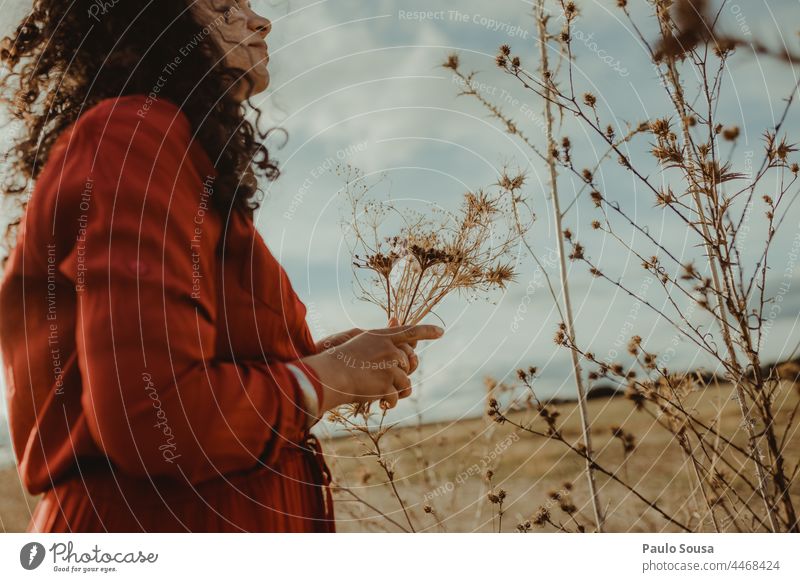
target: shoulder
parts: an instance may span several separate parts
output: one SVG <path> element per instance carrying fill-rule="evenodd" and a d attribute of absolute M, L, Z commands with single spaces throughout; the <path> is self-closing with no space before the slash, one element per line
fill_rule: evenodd
<path fill-rule="evenodd" d="M 168 100 L 138 94 L 106 99 L 101 101 L 82 113 L 69 132 L 73 138 L 88 138 L 96 143 L 98 147 L 123 142 L 133 143 L 144 142 L 146 146 L 155 145 L 151 142 L 185 147 L 189 145 L 191 134 L 189 121 L 179 107 Z"/>

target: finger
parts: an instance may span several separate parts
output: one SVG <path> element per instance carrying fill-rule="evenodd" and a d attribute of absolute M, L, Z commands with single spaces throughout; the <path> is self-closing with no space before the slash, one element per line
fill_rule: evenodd
<path fill-rule="evenodd" d="M 396 366 L 401 368 L 406 374 L 410 373 L 411 364 L 410 359 L 404 350 L 400 346 L 396 346 L 398 347 L 393 351 L 393 359 L 392 364 Z"/>
<path fill-rule="evenodd" d="M 408 359 L 409 365 L 407 371 L 408 376 L 417 369 L 419 363 L 417 355 L 409 344 L 399 344 L 398 348 L 403 351 Z"/>
<path fill-rule="evenodd" d="M 353 328 L 341 334 L 344 341 L 348 341 L 353 338 L 364 333 L 364 330 L 359 328 Z"/>
<path fill-rule="evenodd" d="M 395 368 L 394 373 L 393 384 L 397 392 L 396 392 L 398 399 L 406 398 L 412 394 L 412 385 L 409 377 L 399 369 Z"/>
<path fill-rule="evenodd" d="M 388 327 L 394 327 L 399 326 L 399 320 L 395 316 L 391 317 L 388 323 Z"/>
<path fill-rule="evenodd" d="M 380 403 L 381 408 L 385 410 L 394 408 L 397 404 L 399 398 L 399 394 L 396 390 L 392 390 L 390 394 L 385 395 L 381 398 Z"/>
<path fill-rule="evenodd" d="M 406 343 L 410 344 L 412 342 L 422 340 L 430 340 L 437 339 L 443 335 L 444 331 L 441 327 L 433 325 L 417 325 L 413 326 L 403 326 L 374 330 L 372 333 L 389 337 L 395 344 Z"/>

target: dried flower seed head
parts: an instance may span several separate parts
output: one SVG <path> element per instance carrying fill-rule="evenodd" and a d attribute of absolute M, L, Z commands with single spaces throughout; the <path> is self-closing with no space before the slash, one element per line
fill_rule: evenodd
<path fill-rule="evenodd" d="M 565 499 L 560 502 L 559 507 L 563 512 L 573 516 L 577 511 L 577 507 L 571 502 Z"/>
<path fill-rule="evenodd" d="M 543 526 L 550 521 L 550 514 L 549 510 L 545 507 L 541 505 L 531 519 L 533 524 L 539 527 Z"/>
<path fill-rule="evenodd" d="M 512 177 L 507 173 L 503 171 L 497 185 L 506 190 L 512 192 L 521 188 L 525 184 L 525 173 L 520 173 Z"/>
<path fill-rule="evenodd" d="M 507 57 L 501 54 L 496 56 L 495 60 L 497 67 L 505 69 L 507 66 L 508 62 Z"/>
<path fill-rule="evenodd" d="M 423 511 L 427 514 L 429 514 L 433 513 L 433 509 L 430 505 L 426 505 L 423 507 Z"/>
<path fill-rule="evenodd" d="M 584 94 L 583 98 L 586 105 L 592 108 L 596 107 L 596 97 L 592 94 L 588 92 Z"/>
<path fill-rule="evenodd" d="M 738 126 L 730 126 L 732 127 L 725 128 L 722 133 L 723 138 L 728 141 L 734 141 L 738 138 L 740 134 L 740 130 Z"/>
<path fill-rule="evenodd" d="M 448 69 L 457 70 L 459 66 L 459 56 L 455 53 L 451 53 L 453 54 L 448 55 L 447 60 L 443 63 L 443 67 Z"/>
<path fill-rule="evenodd" d="M 583 169 L 582 172 L 582 178 L 583 178 L 585 182 L 590 183 L 592 182 L 593 176 L 592 172 L 588 169 Z"/>
<path fill-rule="evenodd" d="M 624 8 L 627 6 L 627 0 L 617 0 L 617 7 Z"/>
<path fill-rule="evenodd" d="M 780 160 L 785 161 L 789 154 L 797 151 L 796 144 L 788 144 L 786 141 L 786 137 L 784 137 L 781 142 L 777 147 L 775 151 L 776 155 Z"/>
<path fill-rule="evenodd" d="M 670 131 L 670 123 L 668 119 L 662 118 L 651 122 L 650 127 L 651 132 L 659 137 L 666 138 L 666 137 Z"/>
<path fill-rule="evenodd" d="M 521 61 L 519 57 L 518 56 L 514 56 L 511 60 L 512 67 L 515 69 L 519 69 L 521 66 Z"/>
<path fill-rule="evenodd" d="M 509 45 L 505 44 L 504 44 L 500 46 L 499 50 L 500 54 L 507 56 L 511 55 L 511 49 Z"/>
<path fill-rule="evenodd" d="M 569 257 L 572 260 L 579 260 L 584 259 L 584 250 L 583 246 L 579 243 L 575 243 Z"/>
<path fill-rule="evenodd" d="M 592 228 L 595 230 L 597 230 L 601 228 L 601 224 L 600 221 L 596 220 L 593 220 L 591 224 Z"/>
<path fill-rule="evenodd" d="M 602 195 L 598 190 L 594 190 L 590 192 L 590 197 L 592 201 L 596 207 L 601 207 L 601 206 L 603 199 Z"/>
<path fill-rule="evenodd" d="M 528 227 L 526 223 L 521 230 L 512 222 L 508 190 L 502 191 L 494 184 L 492 191 L 482 189 L 465 194 L 461 207 L 455 212 L 446 212 L 437 208 L 426 214 L 415 211 L 404 212 L 391 198 L 385 202 L 372 197 L 371 190 L 377 185 L 365 183 L 362 172 L 348 167 L 346 193 L 352 205 L 352 212 L 347 214 L 348 240 L 354 255 L 354 272 L 364 299 L 381 307 L 388 317 L 397 317 L 401 324 L 415 324 L 431 312 L 446 296 L 455 291 L 464 292 L 469 296 L 504 288 L 513 280 L 515 273 L 510 258 L 514 246 Z M 519 189 L 524 182 L 524 174 L 505 177 L 506 188 Z M 399 217 L 400 227 L 383 225 Z M 396 231 L 390 236 L 385 236 L 384 228 Z"/>

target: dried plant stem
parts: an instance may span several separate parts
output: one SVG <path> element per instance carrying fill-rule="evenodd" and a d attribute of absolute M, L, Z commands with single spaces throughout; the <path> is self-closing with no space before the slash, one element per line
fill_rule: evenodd
<path fill-rule="evenodd" d="M 726 294 L 721 282 L 717 264 L 723 262 L 719 247 L 711 242 L 715 240 L 709 228 L 698 186 L 692 177 L 695 173 L 694 158 L 690 154 L 686 163 L 686 173 L 690 179 L 689 190 L 696 207 L 705 245 L 719 314 L 718 319 L 728 355 L 728 361 L 739 374 L 741 369 L 733 342 L 726 306 L 723 298 Z M 778 531 L 774 510 L 766 490 L 767 477 L 763 465 L 763 457 L 754 428 L 755 423 L 748 409 L 741 373 L 739 378 L 731 378 L 747 435 L 750 449 L 750 454 L 755 466 L 758 493 L 764 502 L 769 523 L 773 531 Z M 673 61 L 668 64 L 668 76 L 675 89 L 674 105 L 685 121 L 688 117 L 683 103 L 683 93 L 678 74 Z M 687 123 L 683 121 L 681 125 L 685 147 L 689 148 L 692 142 Z M 719 236 L 724 236 L 724 229 L 717 229 Z"/>
<path fill-rule="evenodd" d="M 558 191 L 558 181 L 557 162 L 553 155 L 553 126 L 554 122 L 551 104 L 551 91 L 549 83 L 545 89 L 547 96 L 544 105 L 546 132 L 546 137 L 548 144 L 547 159 L 553 208 L 553 215 L 559 259 L 559 269 L 566 328 L 566 332 L 573 343 L 575 338 L 573 314 L 568 280 L 560 203 Z M 573 349 L 571 357 L 578 398 L 583 442 L 586 449 L 586 473 L 597 532 L 603 532 L 604 521 L 595 480 L 586 396 L 578 354 Z M 547 17 L 544 6 L 544 0 L 540 0 L 536 7 L 542 73 L 549 73 L 547 46 Z"/>
<path fill-rule="evenodd" d="M 335 485 L 333 490 L 344 492 L 352 496 L 357 501 L 377 513 L 381 517 L 385 519 L 399 529 L 405 533 L 410 533 L 409 530 L 396 521 L 362 498 L 349 488 L 341 485 Z"/>
<path fill-rule="evenodd" d="M 682 530 L 688 533 L 692 532 L 691 528 L 669 514 L 660 506 L 655 502 L 648 499 L 634 487 L 621 478 L 613 471 L 607 469 L 595 461 L 589 459 L 586 452 L 565 440 L 562 435 L 558 434 L 553 435 L 538 431 L 527 426 L 517 423 L 505 416 L 498 416 L 498 421 L 503 422 L 507 422 L 511 425 L 533 435 L 549 439 L 555 440 L 565 445 L 576 454 L 582 457 L 592 464 L 593 469 L 605 475 L 610 479 L 623 487 L 649 507 L 658 513 L 665 519 Z"/>

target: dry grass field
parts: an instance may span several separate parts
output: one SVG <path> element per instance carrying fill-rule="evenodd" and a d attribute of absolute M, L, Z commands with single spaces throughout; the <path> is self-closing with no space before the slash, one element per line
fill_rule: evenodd
<path fill-rule="evenodd" d="M 574 484 L 570 496 L 579 511 L 578 522 L 591 526 L 591 510 L 587 502 L 583 460 L 561 444 L 521 432 L 508 424 L 500 425 L 481 419 L 394 430 L 387 437 L 391 452 L 387 455 L 396 459 L 395 477 L 398 492 L 408 508 L 412 524 L 416 530 L 462 532 L 516 531 L 516 525 L 530 518 L 543 504 L 570 530 L 576 526 L 547 494 L 563 490 L 565 481 Z M 695 527 L 707 511 L 691 467 L 672 435 L 645 412 L 636 412 L 630 401 L 620 397 L 589 400 L 589 415 L 593 422 L 594 446 L 599 464 L 618 470 L 618 475 L 684 522 Z M 351 439 L 336 439 L 327 445 L 327 456 L 335 477 L 375 509 L 371 509 L 344 492 L 336 493 L 339 531 L 396 531 L 400 529 L 376 512 L 375 508 L 407 529 L 409 524 L 374 457 L 362 458 L 358 456 L 364 450 Z M 608 518 L 606 531 L 625 532 L 677 531 L 675 527 L 620 486 L 599 473 L 598 482 Z M 732 399 L 729 385 L 691 394 L 685 404 L 703 418 L 715 419 L 733 442 L 743 446 L 746 440 L 737 403 Z M 558 404 L 566 440 L 579 441 L 579 416 L 576 404 Z M 776 397 L 777 425 L 783 426 L 798 400 L 797 390 L 784 385 Z M 621 442 L 611 435 L 611 425 L 619 425 L 637 438 L 636 448 L 626 461 Z M 493 470 L 492 486 L 495 492 L 502 488 L 505 492 L 502 525 L 498 517 L 498 505 L 488 502 L 489 484 L 484 476 L 487 468 Z M 793 470 L 800 458 L 800 435 L 796 430 L 785 446 L 788 467 Z M 759 513 L 764 511 L 763 504 L 744 486 L 736 489 Z M 792 486 L 793 499 L 800 503 L 800 484 L 795 480 Z M 516 422 L 532 416 L 531 412 L 512 415 Z M 708 518 L 702 528 L 713 532 Z M 742 474 L 752 481 L 751 467 Z M 424 505 L 429 505 L 435 512 L 425 514 Z M 551 526 L 531 531 L 554 531 Z M 719 521 L 725 520 L 720 510 Z"/>
<path fill-rule="evenodd" d="M 559 443 L 520 433 L 508 424 L 499 425 L 483 418 L 394 429 L 382 441 L 386 458 L 393 462 L 396 486 L 416 531 L 483 532 L 498 531 L 511 532 L 543 505 L 551 510 L 553 520 L 572 530 L 576 525 L 547 494 L 552 491 L 564 491 L 565 481 L 574 484 L 570 496 L 577 509 L 576 520 L 591 526 L 591 511 L 588 507 L 582 460 Z M 695 475 L 671 434 L 656 424 L 649 414 L 634 411 L 632 403 L 623 398 L 600 398 L 588 402 L 599 464 L 615 469 L 628 483 L 635 483 L 642 494 L 694 528 L 703 520 L 703 530 L 711 530 L 706 508 L 698 489 Z M 353 492 L 337 491 L 335 495 L 339 531 L 408 531 L 409 523 L 374 457 L 360 455 L 365 451 L 352 437 L 329 439 L 324 445 L 335 480 Z M 598 482 L 608 517 L 607 530 L 623 532 L 677 531 L 675 527 L 620 486 L 600 474 Z M 686 403 L 704 418 L 716 419 L 723 433 L 742 446 L 745 442 L 738 409 L 728 386 L 691 394 Z M 0 469 L 0 528 L 8 532 L 23 531 L 36 500 L 24 495 L 13 468 Z M 783 426 L 799 398 L 795 387 L 783 386 L 776 399 L 777 424 Z M 575 404 L 559 404 L 564 433 L 568 440 L 579 440 L 578 412 Z M 608 428 L 617 424 L 636 436 L 636 448 L 625 461 L 621 443 Z M 489 484 L 485 477 L 487 468 L 494 472 L 491 485 L 494 491 L 505 490 L 502 523 L 498 516 L 498 505 L 488 502 Z M 800 459 L 800 434 L 788 439 L 785 451 L 790 471 Z M 800 486 L 796 479 L 791 487 L 796 504 L 800 505 Z M 744 485 L 736 489 L 745 499 L 753 494 Z M 516 422 L 531 416 L 530 412 L 511 415 Z M 750 506 L 763 510 L 754 496 Z M 554 531 L 552 525 L 533 531 Z M 753 480 L 749 466 L 744 475 Z M 424 512 L 427 504 L 434 512 Z M 726 519 L 720 510 L 719 521 Z"/>

